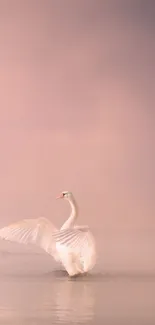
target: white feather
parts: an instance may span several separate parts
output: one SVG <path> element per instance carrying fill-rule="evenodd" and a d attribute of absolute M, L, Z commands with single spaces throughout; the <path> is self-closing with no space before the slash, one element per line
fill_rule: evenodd
<path fill-rule="evenodd" d="M 34 244 L 40 247 L 55 258 L 55 260 L 62 262 L 68 273 L 71 276 L 81 273 L 87 272 L 93 268 L 96 262 L 96 252 L 95 241 L 93 236 L 90 231 L 88 226 L 79 226 L 75 225 L 75 221 L 77 217 L 77 207 L 74 199 L 72 193 L 68 192 L 63 192 L 61 196 L 66 198 L 69 202 L 71 206 L 72 210 L 71 214 L 69 218 L 63 225 L 59 231 L 49 220 L 45 218 L 31 219 L 25 219 L 0 229 L 0 238 L 14 242 L 25 244 Z"/>

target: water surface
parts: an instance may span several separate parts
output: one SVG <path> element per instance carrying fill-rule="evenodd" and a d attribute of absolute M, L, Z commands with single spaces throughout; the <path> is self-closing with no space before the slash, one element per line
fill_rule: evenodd
<path fill-rule="evenodd" d="M 65 324 L 86 324 L 111 325 L 115 324 L 155 325 L 155 276 L 144 274 L 111 273 L 107 274 L 95 271 L 91 274 L 84 277 L 78 277 L 73 279 L 69 279 L 65 271 L 56 270 L 48 273 L 38 274 L 15 274 L 1 275 L 0 280 L 0 324 L 15 325 Z"/>

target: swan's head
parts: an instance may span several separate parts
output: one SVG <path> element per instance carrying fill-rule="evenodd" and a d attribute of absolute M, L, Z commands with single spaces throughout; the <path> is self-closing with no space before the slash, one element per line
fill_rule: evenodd
<path fill-rule="evenodd" d="M 57 198 L 57 199 L 64 198 L 62 199 L 72 200 L 73 198 L 73 194 L 71 192 L 67 191 L 63 191 Z"/>

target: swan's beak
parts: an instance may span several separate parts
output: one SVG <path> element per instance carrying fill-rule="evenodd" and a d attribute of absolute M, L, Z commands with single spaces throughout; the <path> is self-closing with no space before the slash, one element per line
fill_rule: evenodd
<path fill-rule="evenodd" d="M 63 198 L 63 193 L 60 194 L 60 195 L 55 198 L 57 199 Z"/>

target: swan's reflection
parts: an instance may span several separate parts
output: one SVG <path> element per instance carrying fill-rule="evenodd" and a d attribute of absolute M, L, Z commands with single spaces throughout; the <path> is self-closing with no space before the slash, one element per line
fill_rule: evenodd
<path fill-rule="evenodd" d="M 64 281 L 60 283 L 59 282 L 58 290 L 55 291 L 55 303 L 56 309 L 55 307 L 57 318 L 58 316 L 59 321 L 64 322 L 73 322 L 75 321 L 81 323 L 87 320 L 87 321 L 92 319 L 94 314 L 94 305 L 95 301 L 92 288 L 91 283 L 87 283 L 83 281 L 82 282 L 70 281 Z"/>
<path fill-rule="evenodd" d="M 22 325 L 26 323 L 28 319 L 32 319 L 36 321 L 41 320 L 50 320 L 55 323 L 62 323 L 71 324 L 72 322 L 83 323 L 90 321 L 93 317 L 94 313 L 95 302 L 93 284 L 94 283 L 77 280 L 79 281 L 71 281 L 66 277 L 56 278 L 53 276 L 36 279 L 18 279 L 7 282 L 3 282 L 1 289 L 5 294 L 0 297 L 0 314 L 1 312 L 0 320 L 7 320 L 11 317 L 17 323 L 22 321 Z"/>

